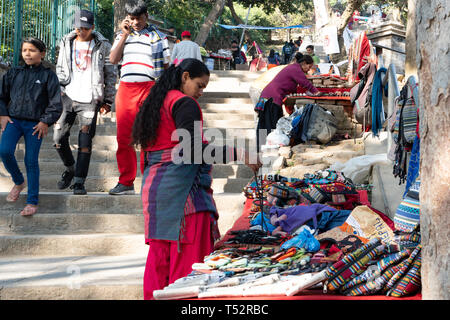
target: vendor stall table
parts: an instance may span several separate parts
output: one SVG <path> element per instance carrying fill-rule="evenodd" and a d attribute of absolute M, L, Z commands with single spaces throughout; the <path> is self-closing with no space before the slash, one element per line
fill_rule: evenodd
<path fill-rule="evenodd" d="M 317 97 L 313 96 L 295 95 L 292 95 L 286 97 L 283 101 L 284 104 L 288 106 L 293 106 L 294 104 L 301 105 L 311 104 L 313 103 L 321 105 L 323 104 L 330 105 L 342 105 L 346 114 L 351 118 L 353 113 L 353 108 L 351 104 L 351 98 L 348 96 L 321 96 Z"/>
<path fill-rule="evenodd" d="M 415 295 L 398 298 L 381 295 L 355 296 L 347 296 L 336 294 L 324 294 L 321 289 L 311 289 L 302 291 L 301 294 L 293 296 L 286 296 L 282 295 L 276 296 L 261 296 L 231 297 L 225 297 L 202 299 L 191 299 L 194 300 L 271 300 L 344 300 L 348 301 L 355 300 L 402 300 L 400 301 L 409 300 L 422 300 L 421 292 Z M 253 199 L 247 199 L 244 206 L 242 215 L 238 218 L 232 227 L 222 239 L 215 244 L 215 251 L 226 246 L 226 242 L 232 238 L 231 231 L 248 229 L 250 226 L 250 218 Z M 367 195 L 367 190 L 359 190 L 358 193 L 359 193 L 361 202 L 368 204 Z M 244 243 L 241 247 L 245 247 Z"/>
<path fill-rule="evenodd" d="M 231 68 L 231 57 L 221 56 L 213 54 L 210 54 L 209 57 L 214 59 L 214 70 L 230 70 Z"/>

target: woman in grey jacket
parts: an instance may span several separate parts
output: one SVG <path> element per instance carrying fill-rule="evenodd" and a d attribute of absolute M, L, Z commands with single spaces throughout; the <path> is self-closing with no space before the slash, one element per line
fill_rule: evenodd
<path fill-rule="evenodd" d="M 75 30 L 64 37 L 61 42 L 56 70 L 62 90 L 63 112 L 55 126 L 54 135 L 55 147 L 66 169 L 57 185 L 59 189 L 67 189 L 74 179 L 73 190 L 74 194 L 87 194 L 84 185 L 88 172 L 92 148 L 92 140 L 95 135 L 97 116 L 98 111 L 105 113 L 109 112 L 115 95 L 116 69 L 109 61 L 111 45 L 102 35 L 94 30 L 94 14 L 87 10 L 78 10 L 75 15 Z M 69 145 L 70 130 L 77 116 L 81 127 L 78 136 L 78 152 L 76 164 Z"/>

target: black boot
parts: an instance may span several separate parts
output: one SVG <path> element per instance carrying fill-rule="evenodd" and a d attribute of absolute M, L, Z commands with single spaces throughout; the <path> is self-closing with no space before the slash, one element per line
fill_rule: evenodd
<path fill-rule="evenodd" d="M 58 181 L 57 185 L 58 189 L 62 190 L 68 188 L 71 184 L 72 180 L 74 176 L 74 171 L 66 170 L 63 173 L 60 181 Z"/>
<path fill-rule="evenodd" d="M 73 186 L 72 185 L 73 190 L 73 194 L 76 195 L 86 195 L 87 193 L 86 188 L 85 190 L 84 181 L 83 183 L 79 182 L 75 182 Z"/>
<path fill-rule="evenodd" d="M 66 143 L 62 143 L 59 148 L 56 148 L 56 150 L 67 169 L 63 172 L 61 179 L 57 184 L 58 189 L 62 190 L 68 188 L 71 184 L 72 180 L 74 176 L 74 171 L 73 167 L 75 163 L 75 161 L 73 157 L 72 152 L 69 146 L 68 142 Z"/>

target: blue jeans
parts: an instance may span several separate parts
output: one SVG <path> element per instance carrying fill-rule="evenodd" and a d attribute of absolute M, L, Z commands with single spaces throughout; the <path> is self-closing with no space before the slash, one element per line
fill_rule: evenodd
<path fill-rule="evenodd" d="M 27 173 L 28 189 L 27 204 L 38 205 L 39 185 L 39 165 L 38 158 L 41 145 L 43 139 L 38 139 L 38 134 L 32 135 L 34 130 L 33 127 L 39 122 L 33 121 L 22 120 L 11 118 L 14 123 L 8 123 L 5 130 L 2 135 L 0 143 L 0 156 L 6 169 L 12 177 L 14 183 L 17 185 L 24 183 L 24 177 L 19 168 L 14 154 L 17 143 L 22 136 L 24 136 L 25 144 L 25 158 L 24 160 Z"/>

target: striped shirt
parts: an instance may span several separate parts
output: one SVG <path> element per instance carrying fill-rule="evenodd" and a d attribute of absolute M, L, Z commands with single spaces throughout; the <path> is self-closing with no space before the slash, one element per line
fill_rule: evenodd
<path fill-rule="evenodd" d="M 152 24 L 134 34 L 129 35 L 125 43 L 122 59 L 120 63 L 121 67 L 120 80 L 126 82 L 142 82 L 155 80 L 160 76 L 164 69 L 164 64 L 170 63 L 170 51 L 167 38 L 165 34 L 157 30 Z M 122 33 L 119 33 L 113 45 L 112 50 L 117 46 L 118 42 L 122 36 Z"/>

